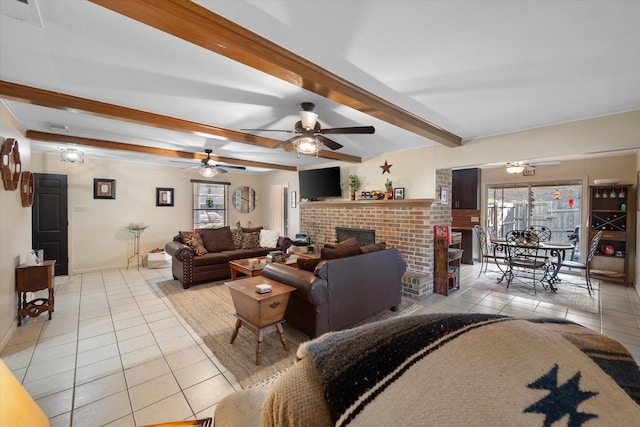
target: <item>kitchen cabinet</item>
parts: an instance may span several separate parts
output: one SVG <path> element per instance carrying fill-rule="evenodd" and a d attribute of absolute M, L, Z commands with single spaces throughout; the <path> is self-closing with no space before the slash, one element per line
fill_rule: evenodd
<path fill-rule="evenodd" d="M 452 170 L 452 190 L 451 195 L 452 205 L 452 209 L 479 209 L 479 203 L 480 199 L 479 195 L 480 175 L 480 168 L 472 168 L 468 169 Z"/>

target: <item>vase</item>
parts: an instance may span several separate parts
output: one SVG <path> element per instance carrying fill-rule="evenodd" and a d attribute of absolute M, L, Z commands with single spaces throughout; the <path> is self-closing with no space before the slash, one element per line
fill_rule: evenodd
<path fill-rule="evenodd" d="M 392 190 L 388 190 L 387 193 L 387 199 L 393 199 L 393 192 Z"/>

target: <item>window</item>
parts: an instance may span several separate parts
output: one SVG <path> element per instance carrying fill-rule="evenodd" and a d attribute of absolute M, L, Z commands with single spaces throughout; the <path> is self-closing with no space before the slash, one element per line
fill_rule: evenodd
<path fill-rule="evenodd" d="M 520 230 L 530 226 L 545 226 L 552 231 L 551 241 L 557 242 L 574 243 L 577 251 L 579 247 L 580 226 L 582 186 L 580 182 L 565 182 L 560 184 L 552 183 L 532 183 L 493 185 L 487 187 L 487 222 L 486 227 L 493 236 L 504 237 L 510 230 Z"/>
<path fill-rule="evenodd" d="M 229 183 L 223 182 L 219 182 L 192 180 L 193 192 L 193 229 L 208 228 L 217 228 L 226 226 L 228 222 L 227 205 Z"/>

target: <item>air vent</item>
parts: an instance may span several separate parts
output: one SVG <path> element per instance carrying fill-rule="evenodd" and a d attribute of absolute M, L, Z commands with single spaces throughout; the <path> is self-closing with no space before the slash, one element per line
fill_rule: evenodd
<path fill-rule="evenodd" d="M 47 127 L 52 131 L 59 132 L 63 132 L 67 133 L 69 131 L 69 127 L 66 125 L 59 124 L 53 123 L 46 123 Z"/>
<path fill-rule="evenodd" d="M 43 23 L 37 2 L 37 0 L 11 0 L 9 1 L 3 1 L 2 10 L 2 15 L 42 28 L 43 28 Z"/>

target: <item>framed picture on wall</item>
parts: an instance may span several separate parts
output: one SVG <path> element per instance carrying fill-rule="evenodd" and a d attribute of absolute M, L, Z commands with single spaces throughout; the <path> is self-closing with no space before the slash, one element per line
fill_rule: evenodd
<path fill-rule="evenodd" d="M 164 188 L 156 187 L 156 206 L 174 206 L 174 188 Z"/>
<path fill-rule="evenodd" d="M 440 203 L 443 204 L 447 204 L 448 202 L 448 187 L 444 186 L 441 186 L 440 191 Z"/>
<path fill-rule="evenodd" d="M 115 199 L 116 181 L 112 179 L 94 178 L 94 199 Z"/>
<path fill-rule="evenodd" d="M 399 188 L 394 188 L 394 199 L 404 199 L 404 188 L 402 187 L 397 187 Z"/>

